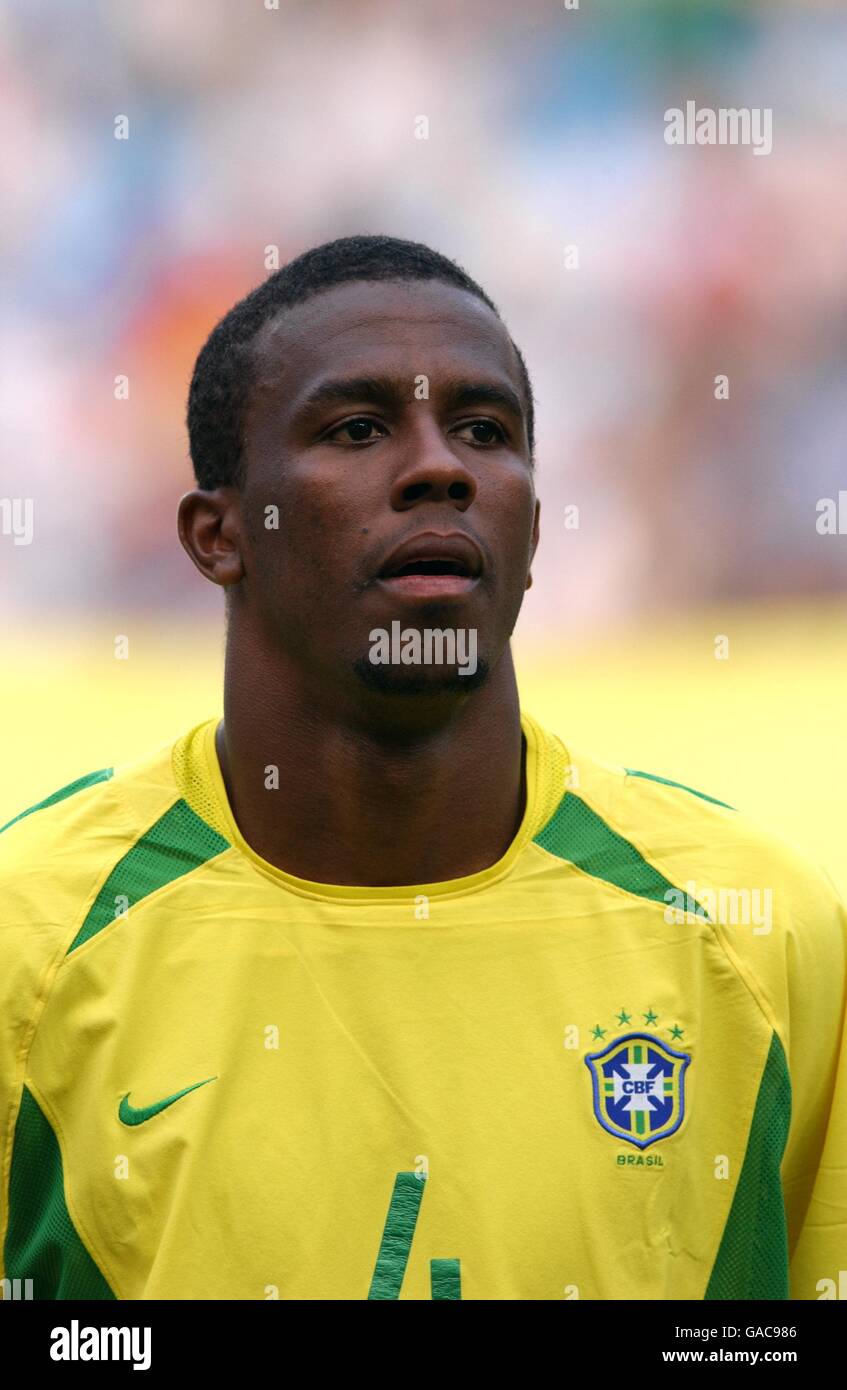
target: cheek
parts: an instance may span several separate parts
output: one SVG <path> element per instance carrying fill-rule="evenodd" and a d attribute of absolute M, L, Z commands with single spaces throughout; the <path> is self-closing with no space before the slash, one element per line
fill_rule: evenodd
<path fill-rule="evenodd" d="M 531 550 L 536 500 L 534 490 L 527 487 L 525 480 L 515 483 L 503 500 L 504 504 L 503 514 L 504 518 L 503 532 L 506 551 L 511 559 L 521 562 L 529 558 Z"/>
<path fill-rule="evenodd" d="M 312 495 L 309 489 L 297 485 L 296 478 L 282 483 L 277 479 L 273 485 L 253 487 L 245 502 L 249 522 L 248 533 L 256 561 L 263 570 L 281 571 L 294 562 L 300 563 L 304 555 L 312 551 L 313 557 L 319 542 L 325 541 L 331 518 L 325 499 Z"/>

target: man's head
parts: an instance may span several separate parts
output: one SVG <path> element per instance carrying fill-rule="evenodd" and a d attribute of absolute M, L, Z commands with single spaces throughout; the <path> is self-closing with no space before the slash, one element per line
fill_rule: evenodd
<path fill-rule="evenodd" d="M 538 534 L 533 475 L 533 403 L 525 365 L 489 298 L 457 265 L 418 243 L 359 235 L 312 249 L 273 275 L 220 321 L 198 357 L 189 394 L 188 425 L 198 489 L 182 499 L 180 537 L 201 573 L 227 589 L 231 633 L 278 658 L 310 684 L 325 688 L 352 682 L 396 694 L 454 695 L 483 681 L 506 649 L 526 586 Z M 402 632 L 458 629 L 475 633 L 477 673 L 463 677 L 453 665 L 380 665 L 374 658 L 373 631 L 391 632 L 396 621 Z"/>

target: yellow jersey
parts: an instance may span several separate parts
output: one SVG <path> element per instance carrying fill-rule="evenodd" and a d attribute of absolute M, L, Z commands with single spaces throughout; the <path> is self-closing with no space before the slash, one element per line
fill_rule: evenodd
<path fill-rule="evenodd" d="M 722 803 L 674 783 L 580 753 L 524 715 L 527 797 L 521 827 L 505 855 L 487 870 L 447 882 L 371 888 L 303 881 L 262 860 L 242 838 L 228 803 L 209 719 L 146 758 L 84 777 L 17 817 L 0 836 L 0 1234 L 5 1295 L 52 1299 L 518 1300 L 813 1299 L 830 1296 L 847 1264 L 847 1065 L 843 1048 L 846 910 L 827 876 L 799 853 Z M 485 816 L 484 804 L 451 808 L 452 814 Z"/>

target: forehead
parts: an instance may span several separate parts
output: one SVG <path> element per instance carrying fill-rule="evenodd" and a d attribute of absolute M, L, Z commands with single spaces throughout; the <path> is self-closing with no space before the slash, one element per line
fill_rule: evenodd
<path fill-rule="evenodd" d="M 430 375 L 436 385 L 439 371 L 453 378 L 466 372 L 479 377 L 506 378 L 522 395 L 522 381 L 515 349 L 501 320 L 477 297 L 457 287 L 437 281 L 354 281 L 323 291 L 279 313 L 258 332 L 254 345 L 254 385 L 262 391 L 284 386 L 284 399 L 292 403 L 322 377 L 344 372 L 359 375 Z"/>

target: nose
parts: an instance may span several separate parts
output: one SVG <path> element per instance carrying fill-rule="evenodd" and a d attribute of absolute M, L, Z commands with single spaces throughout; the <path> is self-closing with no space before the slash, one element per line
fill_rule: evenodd
<path fill-rule="evenodd" d="M 392 483 L 390 501 L 396 511 L 406 511 L 422 501 L 451 504 L 459 511 L 464 512 L 471 504 L 477 492 L 477 484 L 473 474 L 452 451 L 438 427 L 424 432 L 424 437 L 418 436 L 409 451 L 409 456 Z"/>

